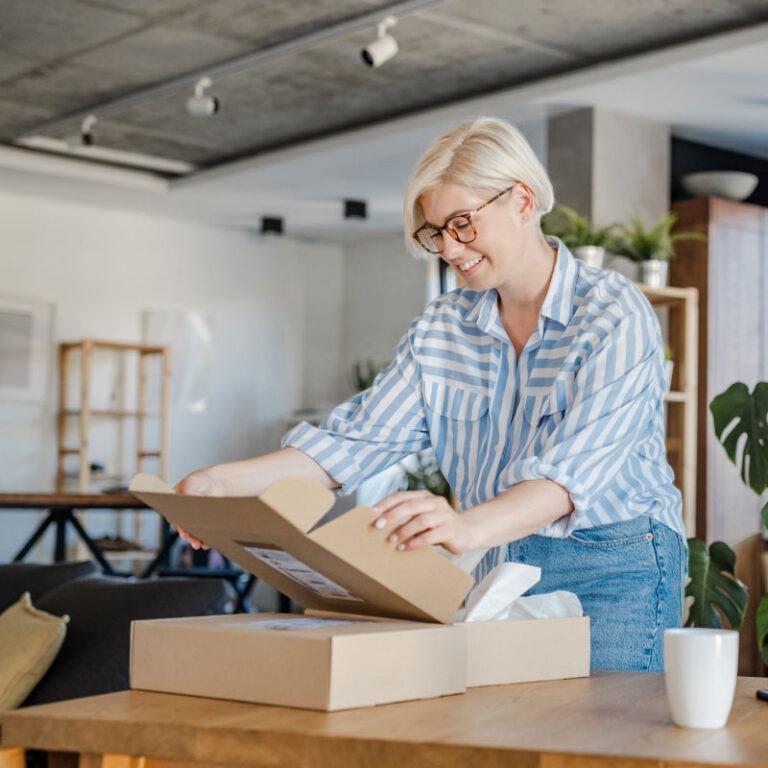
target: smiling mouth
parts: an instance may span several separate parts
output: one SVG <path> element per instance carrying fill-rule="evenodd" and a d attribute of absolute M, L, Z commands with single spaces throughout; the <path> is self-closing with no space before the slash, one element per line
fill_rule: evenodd
<path fill-rule="evenodd" d="M 469 270 L 479 263 L 484 257 L 480 256 L 478 258 L 460 265 L 457 267 L 461 272 L 465 272 Z"/>

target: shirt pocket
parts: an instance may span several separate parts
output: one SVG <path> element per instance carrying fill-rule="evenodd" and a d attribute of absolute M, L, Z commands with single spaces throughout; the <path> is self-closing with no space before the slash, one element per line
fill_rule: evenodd
<path fill-rule="evenodd" d="M 442 381 L 424 380 L 424 395 L 426 407 L 433 413 L 441 417 L 459 421 L 478 421 L 488 413 L 490 400 L 488 395 L 477 389 L 456 384 L 450 384 Z"/>
<path fill-rule="evenodd" d="M 523 398 L 523 415 L 526 421 L 533 427 L 538 427 L 547 422 L 553 428 L 562 420 L 572 400 L 572 377 L 558 377 L 550 387 L 537 388 L 525 394 Z"/>

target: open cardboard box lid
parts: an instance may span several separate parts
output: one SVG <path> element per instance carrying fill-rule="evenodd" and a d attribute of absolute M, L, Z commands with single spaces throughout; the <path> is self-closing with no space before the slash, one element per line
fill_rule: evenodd
<path fill-rule="evenodd" d="M 317 524 L 333 508 L 334 494 L 310 478 L 281 479 L 257 497 L 208 497 L 176 495 L 171 487 L 152 475 L 138 474 L 131 482 L 130 491 L 165 517 L 172 525 L 185 529 L 234 562 L 308 609 L 444 623 L 448 623 L 473 584 L 472 577 L 431 548 L 401 552 L 385 541 L 390 531 L 372 527 L 376 514 L 370 507 L 358 506 L 327 523 Z"/>

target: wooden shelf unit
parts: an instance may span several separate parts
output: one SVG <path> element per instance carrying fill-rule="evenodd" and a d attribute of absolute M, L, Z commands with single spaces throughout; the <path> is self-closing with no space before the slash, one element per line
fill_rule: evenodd
<path fill-rule="evenodd" d="M 67 457 L 77 456 L 77 490 L 83 494 L 92 491 L 92 475 L 91 434 L 96 420 L 134 421 L 135 464 L 124 473 L 128 475 L 145 470 L 145 462 L 150 459 L 155 461 L 154 471 L 163 479 L 167 479 L 169 434 L 168 419 L 170 400 L 170 353 L 167 347 L 154 345 L 134 344 L 91 339 L 76 342 L 62 343 L 59 347 L 59 409 L 57 415 L 57 465 L 56 488 L 59 493 L 67 490 Z M 111 351 L 119 357 L 134 356 L 138 358 L 135 373 L 135 403 L 130 408 L 94 407 L 93 363 L 95 354 L 101 351 Z M 76 397 L 77 407 L 69 407 L 71 394 L 70 377 L 79 372 L 79 390 Z M 155 444 L 148 444 L 149 436 L 146 422 L 151 419 L 159 421 Z M 76 424 L 76 445 L 68 444 L 72 421 Z M 159 369 L 155 376 L 150 377 L 150 364 L 153 359 L 159 359 Z M 148 408 L 150 389 L 160 407 Z"/>
<path fill-rule="evenodd" d="M 654 308 L 666 310 L 668 315 L 667 341 L 674 353 L 674 366 L 671 391 L 664 397 L 667 408 L 667 452 L 683 502 L 683 518 L 688 536 L 695 536 L 697 525 L 697 440 L 698 372 L 698 292 L 696 288 L 669 287 L 661 289 L 653 288 L 640 284 L 639 286 Z"/>
<path fill-rule="evenodd" d="M 670 263 L 670 282 L 674 285 L 695 287 L 699 290 L 700 304 L 699 322 L 698 431 L 697 490 L 698 536 L 708 541 L 721 540 L 733 545 L 760 529 L 759 511 L 765 501 L 742 482 L 739 471 L 730 461 L 715 435 L 709 402 L 736 381 L 743 381 L 751 391 L 757 381 L 768 380 L 768 305 L 764 299 L 768 282 L 768 207 L 710 197 L 673 202 L 672 210 L 677 216 L 677 230 L 699 232 L 705 239 L 680 241 L 676 246 L 676 257 Z"/>

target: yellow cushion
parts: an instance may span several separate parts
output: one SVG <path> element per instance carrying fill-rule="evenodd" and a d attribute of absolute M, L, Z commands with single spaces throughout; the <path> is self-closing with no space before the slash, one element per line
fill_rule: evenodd
<path fill-rule="evenodd" d="M 33 607 L 29 593 L 25 592 L 19 600 L 0 614 L 0 712 L 14 708 L 20 705 L 51 666 L 62 645 L 69 616 L 57 617 Z"/>

